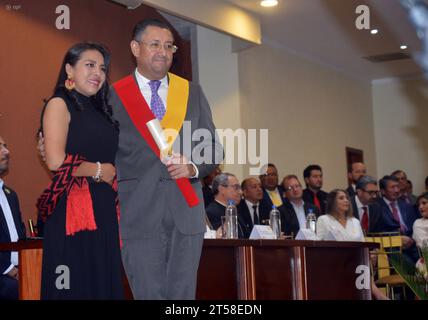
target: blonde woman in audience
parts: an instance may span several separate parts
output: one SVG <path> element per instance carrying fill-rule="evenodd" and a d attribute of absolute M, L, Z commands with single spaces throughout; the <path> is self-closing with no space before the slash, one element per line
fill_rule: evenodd
<path fill-rule="evenodd" d="M 346 190 L 336 189 L 328 193 L 326 207 L 326 214 L 319 217 L 317 221 L 317 235 L 322 240 L 328 238 L 330 233 L 333 234 L 335 239 L 341 241 L 364 241 L 364 236 L 359 219 L 354 218 L 351 203 Z"/>
<path fill-rule="evenodd" d="M 363 242 L 365 241 L 363 232 L 360 223 L 360 221 L 353 217 L 352 207 L 348 193 L 344 190 L 340 189 L 335 189 L 328 194 L 326 204 L 326 214 L 319 217 L 317 221 L 317 235 L 322 240 L 331 239 L 335 239 L 339 241 L 359 241 Z M 372 294 L 376 300 L 389 300 L 379 289 L 372 280 L 371 288 Z M 330 233 L 333 237 L 329 237 Z"/>

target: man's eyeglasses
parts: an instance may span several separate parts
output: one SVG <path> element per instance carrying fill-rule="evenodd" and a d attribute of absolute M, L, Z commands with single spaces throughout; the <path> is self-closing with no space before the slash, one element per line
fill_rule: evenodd
<path fill-rule="evenodd" d="M 163 48 L 166 52 L 170 52 L 173 53 L 177 52 L 178 48 L 177 46 L 171 43 L 166 43 L 162 44 L 158 41 L 147 42 L 143 41 L 137 41 L 138 43 L 142 43 L 146 45 L 151 51 L 159 51 Z"/>
<path fill-rule="evenodd" d="M 301 185 L 298 185 L 294 186 L 289 186 L 285 189 L 286 191 L 297 190 L 301 189 L 302 187 Z"/>
<path fill-rule="evenodd" d="M 363 191 L 367 193 L 371 196 L 374 197 L 372 196 L 377 196 L 379 195 L 379 191 L 375 190 L 364 190 L 363 188 Z"/>
<path fill-rule="evenodd" d="M 224 187 L 230 187 L 237 191 L 240 190 L 241 190 L 241 186 L 239 184 L 235 184 L 233 185 L 227 185 Z"/>

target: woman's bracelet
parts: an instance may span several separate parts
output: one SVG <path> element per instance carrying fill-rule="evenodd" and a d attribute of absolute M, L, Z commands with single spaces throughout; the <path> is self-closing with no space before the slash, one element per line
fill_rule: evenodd
<path fill-rule="evenodd" d="M 97 170 L 95 176 L 92 177 L 94 181 L 98 183 L 102 181 L 102 167 L 100 162 L 96 162 L 97 166 Z"/>

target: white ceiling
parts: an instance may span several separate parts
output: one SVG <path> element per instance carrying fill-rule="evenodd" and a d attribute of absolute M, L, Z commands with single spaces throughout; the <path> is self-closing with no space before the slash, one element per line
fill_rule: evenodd
<path fill-rule="evenodd" d="M 285 48 L 318 62 L 332 67 L 355 77 L 367 80 L 396 77 L 410 77 L 422 74 L 422 69 L 411 59 L 377 63 L 369 62 L 361 57 L 396 52 L 400 52 L 400 44 L 406 44 L 409 48 L 403 52 L 414 54 L 421 50 L 422 44 L 416 35 L 416 31 L 408 18 L 407 12 L 400 4 L 399 0 L 279 0 L 279 6 L 272 8 L 262 8 L 259 4 L 259 0 L 226 0 L 257 15 L 261 20 L 263 43 Z M 356 6 L 366 4 L 370 9 L 370 27 L 379 29 L 379 33 L 372 36 L 368 30 L 358 30 L 355 25 L 355 21 L 358 16 L 355 12 Z"/>

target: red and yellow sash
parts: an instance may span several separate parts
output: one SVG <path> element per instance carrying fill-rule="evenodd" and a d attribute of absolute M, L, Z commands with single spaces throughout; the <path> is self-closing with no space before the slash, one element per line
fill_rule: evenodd
<path fill-rule="evenodd" d="M 156 118 L 151 111 L 138 86 L 136 81 L 132 75 L 130 75 L 118 81 L 113 85 L 120 99 L 132 121 L 135 126 L 156 155 L 160 158 L 160 151 L 148 129 L 146 123 Z M 184 121 L 187 109 L 187 104 L 189 92 L 189 85 L 188 81 L 169 72 L 169 86 L 167 100 L 167 106 L 165 115 L 161 122 L 163 129 L 173 129 L 176 133 L 174 137 L 169 136 L 168 142 L 171 147 L 180 131 Z M 199 204 L 199 199 L 188 178 L 175 179 L 179 189 L 183 195 L 190 208 Z"/>

